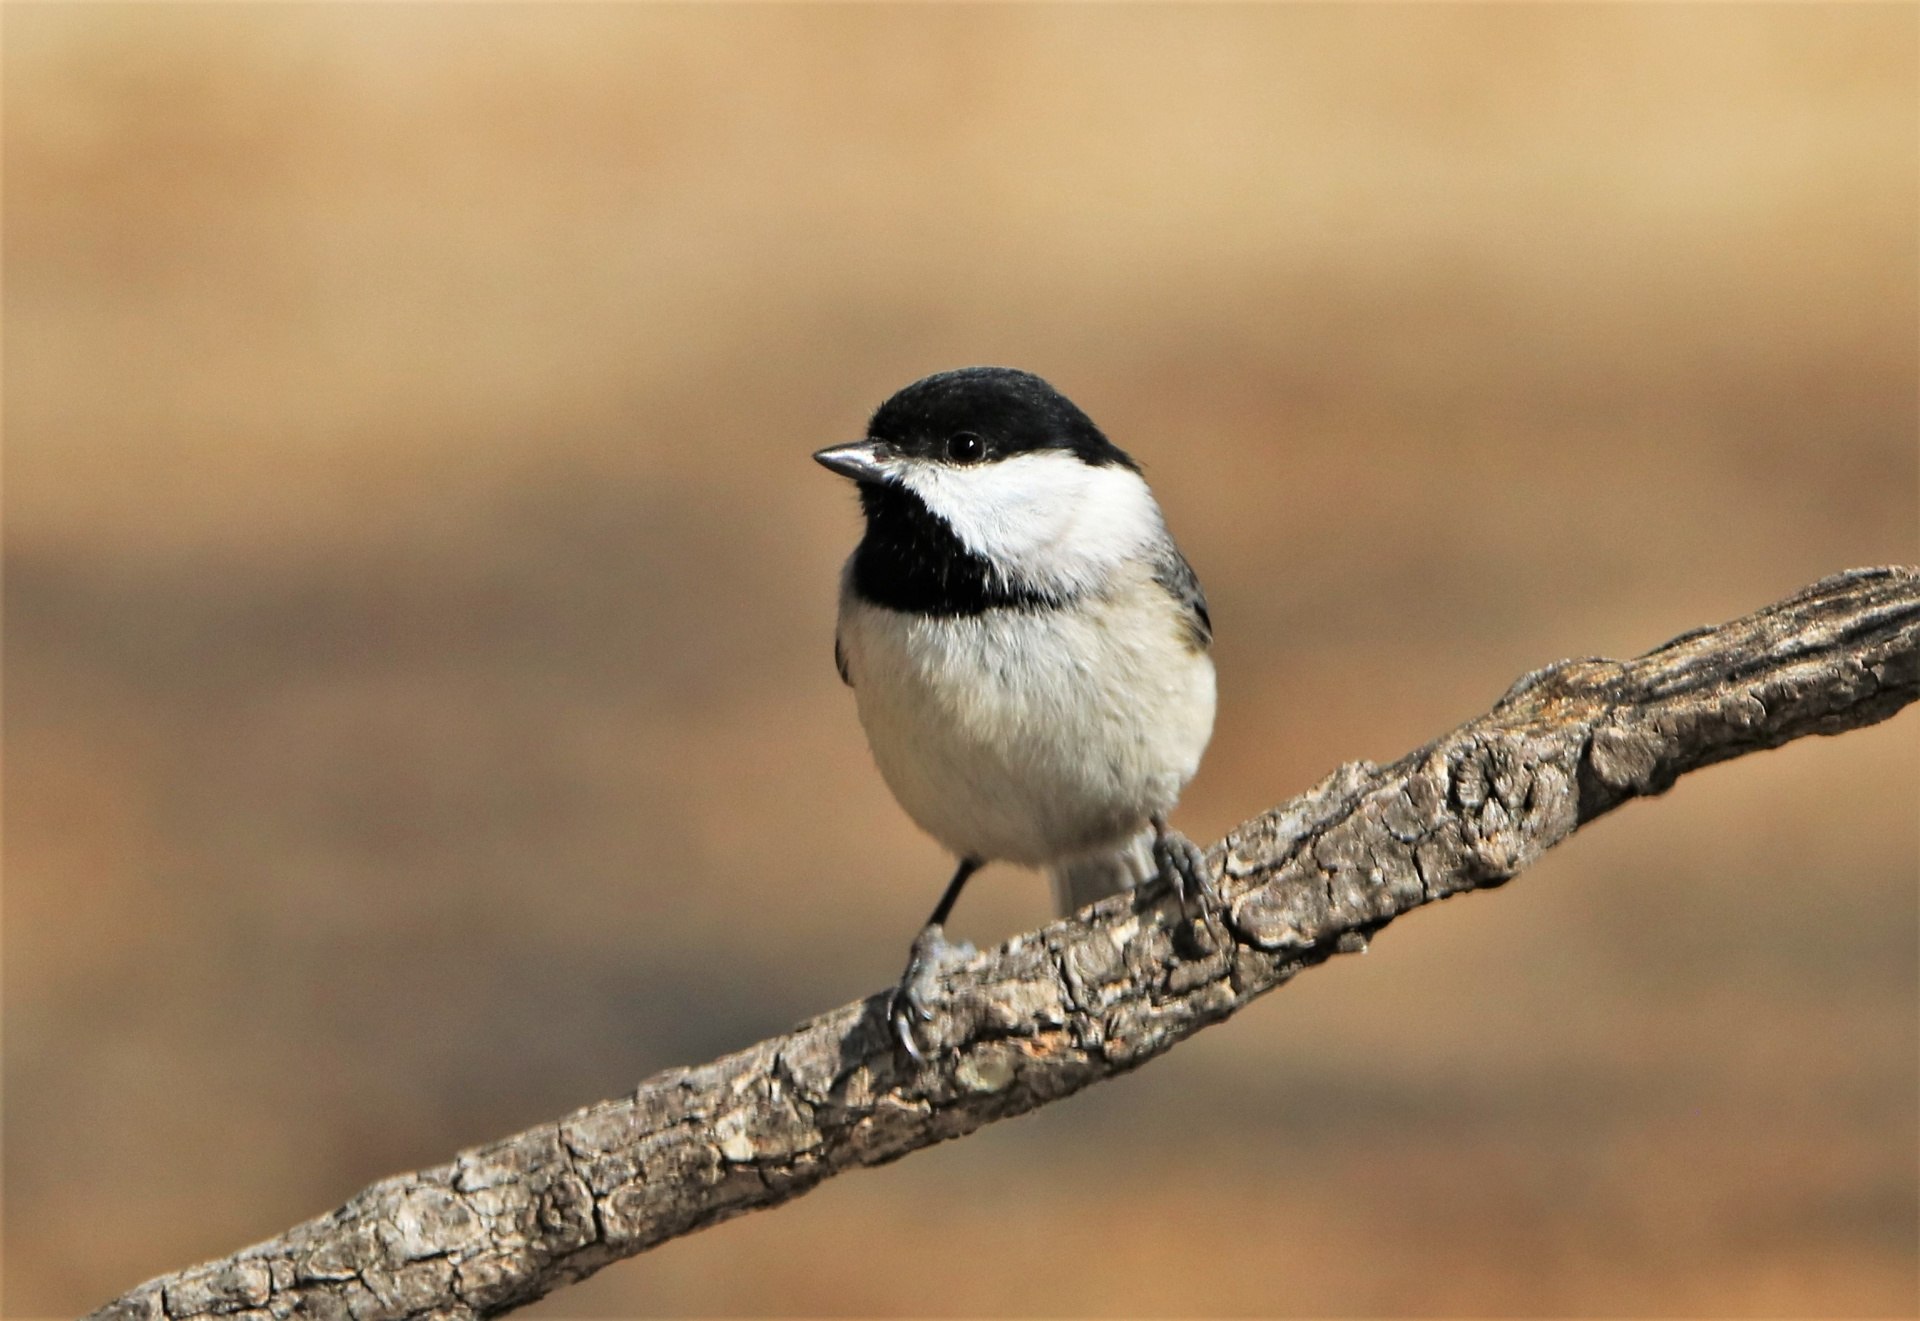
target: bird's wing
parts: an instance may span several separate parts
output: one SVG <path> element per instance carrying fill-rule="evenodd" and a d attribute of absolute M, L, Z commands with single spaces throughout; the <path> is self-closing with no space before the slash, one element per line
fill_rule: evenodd
<path fill-rule="evenodd" d="M 839 636 L 836 631 L 834 642 L 834 661 L 836 669 L 843 683 L 851 688 L 853 685 L 845 653 Z"/>
<path fill-rule="evenodd" d="M 1174 543 L 1169 538 L 1155 564 L 1154 579 L 1169 592 L 1180 612 L 1191 646 L 1196 652 L 1209 650 L 1212 639 L 1212 628 L 1205 596 L 1194 570 Z"/>

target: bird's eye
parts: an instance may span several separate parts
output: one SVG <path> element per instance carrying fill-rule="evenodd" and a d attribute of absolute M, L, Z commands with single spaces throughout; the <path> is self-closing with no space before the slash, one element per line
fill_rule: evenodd
<path fill-rule="evenodd" d="M 986 448 L 983 440 L 978 434 L 964 431 L 956 433 L 949 437 L 946 446 L 946 456 L 952 462 L 966 464 L 978 462 L 984 457 Z"/>

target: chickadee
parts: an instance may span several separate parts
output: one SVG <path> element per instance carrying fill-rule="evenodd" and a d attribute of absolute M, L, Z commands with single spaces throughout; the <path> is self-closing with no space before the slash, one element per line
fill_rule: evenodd
<path fill-rule="evenodd" d="M 939 969 L 961 952 L 944 940 L 942 927 L 968 878 L 989 860 L 1051 869 L 1057 903 L 1063 913 L 1156 877 L 1169 881 L 1190 917 L 1211 898 L 1200 851 L 1165 823 L 1210 738 L 1216 708 L 1210 620 L 1199 582 L 1168 531 L 1138 465 L 1072 403 L 1036 375 L 1006 368 L 973 367 L 931 375 L 900 390 L 874 412 L 864 440 L 820 450 L 815 460 L 858 484 L 866 531 L 843 572 L 834 652 L 880 772 L 907 815 L 958 858 L 958 868 L 915 943 L 889 1016 L 904 1050 L 919 1059 L 915 1023 L 932 1021 Z"/>

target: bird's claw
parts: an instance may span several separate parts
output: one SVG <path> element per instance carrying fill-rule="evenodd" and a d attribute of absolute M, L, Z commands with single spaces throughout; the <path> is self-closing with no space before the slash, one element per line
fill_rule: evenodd
<path fill-rule="evenodd" d="M 1187 837 L 1162 825 L 1156 832 L 1153 854 L 1158 874 L 1171 888 L 1185 920 L 1176 936 L 1176 948 L 1186 957 L 1203 957 L 1213 951 L 1213 939 L 1206 926 L 1206 918 L 1219 904 L 1203 851 Z"/>
<path fill-rule="evenodd" d="M 948 943 L 940 924 L 926 925 L 914 941 L 906 967 L 892 995 L 888 1016 L 893 1033 L 905 1054 L 916 1063 L 924 1062 L 926 1057 L 916 1034 L 917 1028 L 936 1021 L 936 1007 L 942 999 L 941 977 L 956 965 L 975 956 L 976 951 L 969 943 Z"/>
<path fill-rule="evenodd" d="M 1201 919 L 1218 903 L 1203 851 L 1194 843 L 1176 830 L 1164 829 L 1156 834 L 1153 849 L 1155 864 L 1160 877 L 1170 886 L 1188 920 Z"/>

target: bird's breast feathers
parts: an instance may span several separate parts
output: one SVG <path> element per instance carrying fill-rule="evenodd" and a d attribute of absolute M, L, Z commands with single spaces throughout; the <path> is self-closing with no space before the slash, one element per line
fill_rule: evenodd
<path fill-rule="evenodd" d="M 1213 666 L 1191 628 L 1190 608 L 1144 571 L 1127 576 L 1107 592 L 1054 607 L 996 609 L 964 616 L 935 616 L 887 609 L 843 588 L 836 648 L 882 776 L 912 818 L 956 854 L 1043 865 L 1105 846 L 1137 830 L 1148 816 L 1169 810 L 1195 771 L 1210 735 L 1215 702 Z"/>

